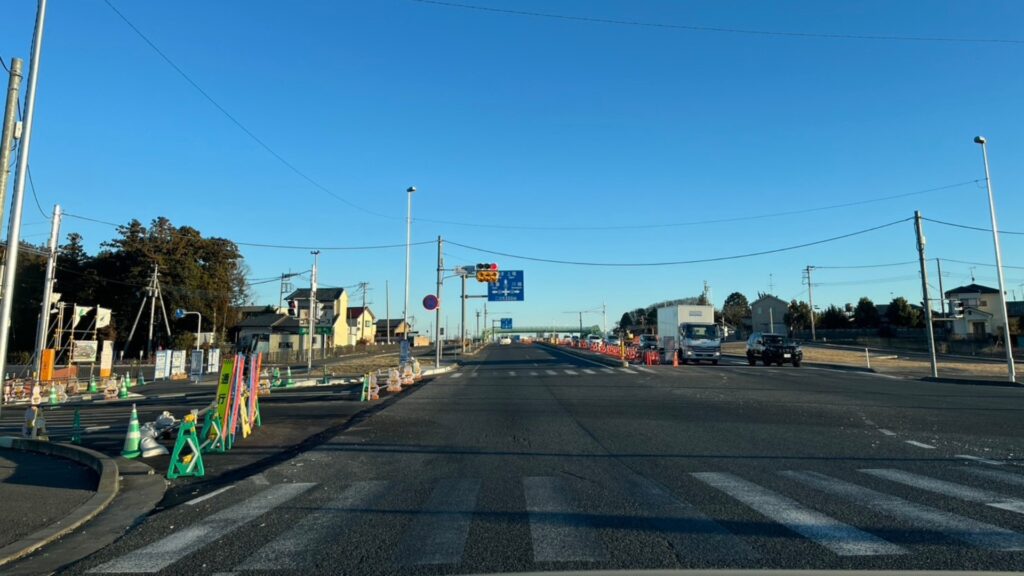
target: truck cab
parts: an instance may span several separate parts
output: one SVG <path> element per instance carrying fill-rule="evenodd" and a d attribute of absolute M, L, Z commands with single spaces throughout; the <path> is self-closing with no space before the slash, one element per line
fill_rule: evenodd
<path fill-rule="evenodd" d="M 698 363 L 703 360 L 710 361 L 713 365 L 717 365 L 721 356 L 721 339 L 719 326 L 715 324 L 701 324 L 682 323 L 679 328 L 678 352 L 680 362 L 685 365 L 691 361 Z"/>

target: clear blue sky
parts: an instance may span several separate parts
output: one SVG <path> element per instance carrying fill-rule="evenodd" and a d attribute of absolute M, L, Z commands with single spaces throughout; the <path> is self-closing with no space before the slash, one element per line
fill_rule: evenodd
<path fill-rule="evenodd" d="M 673 261 L 738 254 L 799 244 L 909 217 L 919 208 L 926 217 L 988 227 L 984 186 L 970 185 L 876 203 L 781 217 L 676 227 L 657 225 L 761 215 L 920 191 L 984 177 L 976 134 L 987 135 L 1001 227 L 1023 231 L 1024 135 L 1024 44 L 912 42 L 763 36 L 621 25 L 494 13 L 401 0 L 333 1 L 112 2 L 209 94 L 276 151 L 337 195 L 386 218 L 360 212 L 307 183 L 250 139 L 165 63 L 101 0 L 52 0 L 44 45 L 31 164 L 40 202 L 47 211 L 58 201 L 69 212 L 117 222 L 162 216 L 235 241 L 330 246 L 404 243 L 405 187 L 415 184 L 414 218 L 555 229 L 521 230 L 414 221 L 414 242 L 437 237 L 510 253 L 566 260 L 617 262 Z M 445 250 L 448 265 L 494 260 L 506 269 L 525 269 L 527 302 L 492 307 L 520 324 L 575 323 L 568 311 L 607 306 L 609 327 L 628 308 L 698 293 L 707 279 L 717 305 L 731 292 L 769 291 L 769 275 L 780 298 L 807 298 L 801 268 L 913 261 L 916 257 L 912 224 L 908 222 L 879 232 L 786 253 L 707 264 L 645 268 L 577 267 L 493 257 L 455 246 Z M 1023 39 L 1024 4 L 1015 1 L 943 2 L 584 1 L 464 0 L 480 6 L 667 24 L 813 33 Z M 401 315 L 404 249 L 322 253 L 322 283 L 341 286 L 370 281 L 373 308 L 383 318 L 386 280 L 391 284 L 392 316 Z M 845 303 L 865 294 L 881 304 L 895 295 L 921 300 L 915 265 L 888 268 L 816 271 L 816 304 Z M 994 260 L 990 234 L 926 224 L 929 256 L 989 263 Z M 0 57 L 28 56 L 35 1 L 12 0 L 0 22 Z M 254 280 L 310 267 L 308 250 L 243 249 Z M 424 330 L 430 319 L 417 302 L 433 290 L 435 247 L 414 247 L 412 308 Z M 63 231 L 81 231 L 92 248 L 113 235 L 110 227 L 68 218 Z M 49 228 L 29 197 L 25 215 L 25 239 L 42 243 Z M 1024 236 L 1004 237 L 1004 262 L 1024 267 Z M 945 263 L 945 288 L 970 281 L 969 265 Z M 1009 269 L 1006 278 L 1020 299 L 1024 269 Z M 259 302 L 277 302 L 276 283 L 256 289 Z M 979 266 L 977 281 L 995 285 L 994 268 Z M 457 300 L 449 300 L 450 327 L 457 325 Z"/>

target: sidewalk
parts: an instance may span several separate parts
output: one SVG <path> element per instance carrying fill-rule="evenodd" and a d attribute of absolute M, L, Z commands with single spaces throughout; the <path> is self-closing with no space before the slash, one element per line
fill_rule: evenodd
<path fill-rule="evenodd" d="M 87 501 L 96 491 L 98 479 L 96 473 L 88 467 L 62 458 L 24 451 L 0 448 L 0 501 L 3 505 L 0 509 L 0 549 L 60 520 Z"/>

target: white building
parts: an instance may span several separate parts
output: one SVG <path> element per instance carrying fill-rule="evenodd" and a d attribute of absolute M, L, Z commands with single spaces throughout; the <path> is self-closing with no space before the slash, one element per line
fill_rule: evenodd
<path fill-rule="evenodd" d="M 945 291 L 945 297 L 950 300 L 957 301 L 963 303 L 963 317 L 952 319 L 951 326 L 953 335 L 962 338 L 977 338 L 982 339 L 992 336 L 1001 336 L 1003 327 L 1000 307 L 1005 306 L 1003 297 L 997 289 L 973 283 Z"/>

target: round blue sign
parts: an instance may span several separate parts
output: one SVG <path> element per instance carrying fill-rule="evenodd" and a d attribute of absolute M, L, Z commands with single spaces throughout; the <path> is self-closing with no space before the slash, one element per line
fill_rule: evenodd
<path fill-rule="evenodd" d="M 423 305 L 426 310 L 432 311 L 438 308 L 439 304 L 438 298 L 434 295 L 430 294 L 423 298 Z"/>
<path fill-rule="evenodd" d="M 176 318 L 180 319 L 184 317 L 186 312 L 184 309 L 178 308 L 175 312 L 175 314 Z"/>

